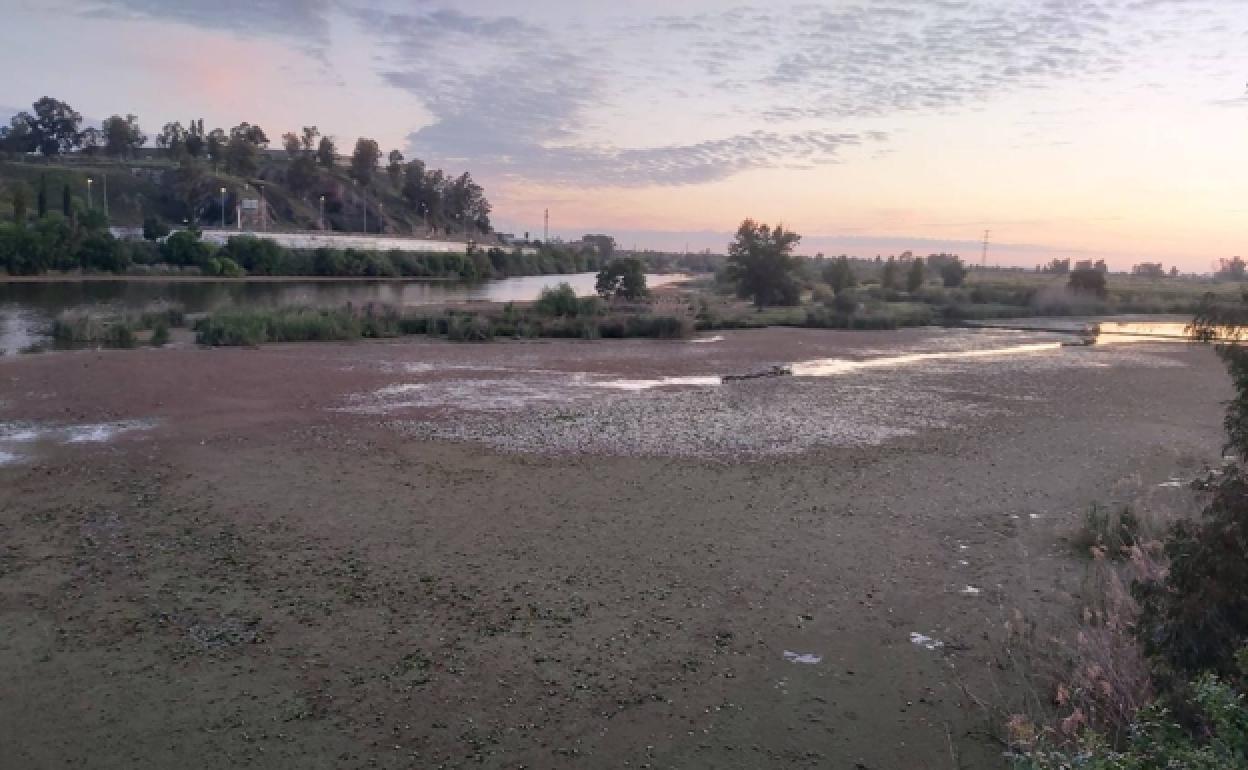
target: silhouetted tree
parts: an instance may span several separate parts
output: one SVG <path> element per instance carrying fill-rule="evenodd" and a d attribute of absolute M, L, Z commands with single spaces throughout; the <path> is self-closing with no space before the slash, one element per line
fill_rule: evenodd
<path fill-rule="evenodd" d="M 943 285 L 948 288 L 960 287 L 964 283 L 967 273 L 967 269 L 960 259 L 955 257 L 952 259 L 944 262 L 940 270 Z"/>
<path fill-rule="evenodd" d="M 41 219 L 47 216 L 48 212 L 48 203 L 47 180 L 46 174 L 40 176 L 40 183 L 37 196 L 37 216 Z"/>
<path fill-rule="evenodd" d="M 597 275 L 595 290 L 603 299 L 623 298 L 628 299 L 639 299 L 647 294 L 645 271 L 641 260 L 634 258 L 614 258 Z"/>
<path fill-rule="evenodd" d="M 140 129 L 136 116 L 129 114 L 123 118 L 115 114 L 103 122 L 101 130 L 104 140 L 104 149 L 107 155 L 124 159 L 133 156 L 145 143 L 147 138 Z"/>
<path fill-rule="evenodd" d="M 822 278 L 833 290 L 837 294 L 857 284 L 857 280 L 847 255 L 842 255 L 827 262 L 822 272 Z"/>
<path fill-rule="evenodd" d="M 332 170 L 335 164 L 336 155 L 337 151 L 335 143 L 331 137 L 325 136 L 321 136 L 317 149 L 317 160 L 324 168 Z"/>
<path fill-rule="evenodd" d="M 361 137 L 357 142 L 351 158 L 350 172 L 352 177 L 362 185 L 367 185 L 371 183 L 382 153 L 376 140 Z"/>
<path fill-rule="evenodd" d="M 1102 299 L 1107 295 L 1106 280 L 1105 272 L 1092 267 L 1079 267 L 1071 272 L 1068 281 L 1068 287 L 1073 293 L 1095 296 Z"/>
<path fill-rule="evenodd" d="M 738 295 L 752 300 L 757 307 L 796 304 L 801 294 L 796 279 L 797 261 L 792 252 L 802 237 L 778 224 L 775 229 L 747 218 L 739 227 L 734 240 L 729 246 L 726 276 L 735 283 Z"/>
<path fill-rule="evenodd" d="M 926 280 L 926 272 L 924 263 L 922 258 L 914 258 L 911 263 L 906 282 L 907 291 L 911 293 L 917 292 L 924 284 Z"/>
<path fill-rule="evenodd" d="M 402 179 L 404 156 L 398 149 L 391 151 L 388 156 L 388 162 L 387 171 L 393 184 L 397 187 Z"/>
<path fill-rule="evenodd" d="M 896 290 L 900 288 L 900 281 L 898 265 L 894 257 L 890 257 L 883 265 L 880 276 L 880 282 L 883 289 Z"/>

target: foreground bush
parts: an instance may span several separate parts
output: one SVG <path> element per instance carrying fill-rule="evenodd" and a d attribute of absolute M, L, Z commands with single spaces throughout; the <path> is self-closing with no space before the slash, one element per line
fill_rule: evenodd
<path fill-rule="evenodd" d="M 1014 770 L 1211 770 L 1225 770 L 1248 767 L 1248 710 L 1243 695 L 1213 675 L 1204 675 L 1191 684 L 1190 689 L 1201 727 L 1198 738 L 1178 723 L 1166 709 L 1154 706 L 1142 710 L 1132 725 L 1126 745 L 1120 749 L 1114 749 L 1104 737 L 1094 732 L 1085 732 L 1075 747 L 1068 749 L 1050 748 L 1039 741 L 1014 757 Z M 1019 725 L 1024 734 L 1015 737 L 1021 744 L 1031 740 L 1025 725 Z"/>

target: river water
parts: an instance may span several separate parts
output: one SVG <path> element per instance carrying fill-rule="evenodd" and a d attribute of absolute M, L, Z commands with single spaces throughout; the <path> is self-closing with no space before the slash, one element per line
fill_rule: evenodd
<path fill-rule="evenodd" d="M 474 284 L 440 281 L 195 281 L 120 280 L 67 282 L 61 281 L 0 283 L 0 354 L 11 354 L 42 339 L 52 320 L 61 312 L 85 310 L 112 314 L 137 313 L 163 302 L 180 304 L 187 313 L 204 313 L 227 307 L 273 307 L 297 305 L 327 307 L 373 303 L 411 307 L 470 301 L 501 302 L 535 300 L 543 289 L 567 282 L 582 296 L 593 295 L 596 273 L 516 277 Z M 653 288 L 679 281 L 685 275 L 648 275 L 648 285 Z"/>

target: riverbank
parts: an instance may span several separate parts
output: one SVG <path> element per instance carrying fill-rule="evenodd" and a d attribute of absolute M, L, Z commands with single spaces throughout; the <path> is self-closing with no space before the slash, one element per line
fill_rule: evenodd
<path fill-rule="evenodd" d="M 0 745 L 23 766 L 206 767 L 245 763 L 274 767 L 542 766 L 771 767 L 1000 767 L 1000 748 L 984 738 L 982 716 L 964 692 L 991 692 L 1002 616 L 1060 614 L 1081 579 L 1059 540 L 1094 499 L 1183 493 L 1157 485 L 1216 459 L 1226 378 L 1208 349 L 1150 343 L 917 360 L 914 355 L 1046 343 L 1023 333 L 916 330 L 876 333 L 770 329 L 676 341 L 538 342 L 473 347 L 426 340 L 245 349 L 109 351 L 0 359 L 0 452 L 0 544 L 0 671 L 12 696 L 0 700 Z M 710 386 L 708 377 L 786 362 L 876 361 L 837 376 L 773 378 Z"/>

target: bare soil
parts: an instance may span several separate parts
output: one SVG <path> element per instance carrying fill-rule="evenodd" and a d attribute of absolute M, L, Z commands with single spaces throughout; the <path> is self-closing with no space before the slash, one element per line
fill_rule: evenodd
<path fill-rule="evenodd" d="M 864 356 L 936 346 L 945 332 L 851 333 L 775 329 L 727 334 L 717 343 L 612 342 L 457 345 L 432 342 L 90 352 L 0 358 L 0 424 L 7 423 L 12 462 L 0 466 L 0 768 L 718 767 L 983 768 L 1004 766 L 982 712 L 966 694 L 1005 698 L 995 666 L 1003 622 L 1017 607 L 1033 617 L 1070 612 L 1083 569 L 1061 540 L 1090 502 L 1122 498 L 1217 461 L 1226 378 L 1210 351 L 1173 344 L 1051 354 L 1025 363 L 989 359 L 822 379 L 776 378 L 717 388 L 676 387 L 621 393 L 604 386 L 576 399 L 548 384 L 554 371 L 568 381 L 724 374 L 825 355 Z M 746 412 L 841 425 L 871 404 L 882 421 L 897 403 L 915 429 L 866 435 L 827 428 L 811 443 L 780 442 Z M 356 408 L 386 387 L 420 393 L 457 376 L 467 396 L 510 381 L 547 394 L 479 407 L 442 398 L 373 411 Z M 706 451 L 661 451 L 757 427 L 757 445 L 729 441 Z M 100 440 L 69 440 L 71 426 L 140 425 Z M 622 439 L 574 445 L 593 419 Z M 615 414 L 633 414 L 656 440 L 631 440 Z M 911 641 L 914 632 L 943 643 L 933 650 Z"/>

